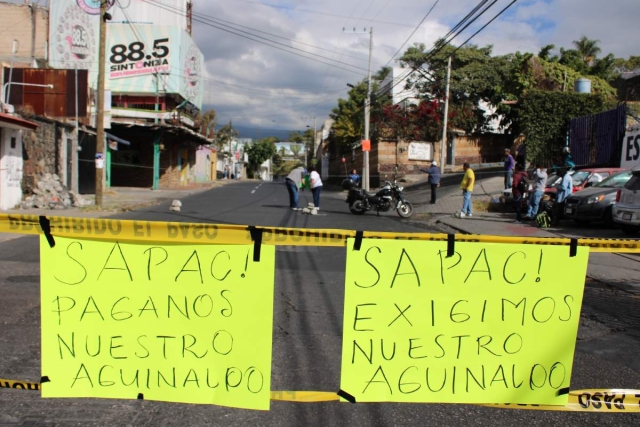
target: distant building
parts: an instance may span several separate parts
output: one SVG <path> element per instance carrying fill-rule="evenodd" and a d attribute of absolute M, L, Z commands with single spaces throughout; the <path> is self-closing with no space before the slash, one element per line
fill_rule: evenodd
<path fill-rule="evenodd" d="M 405 107 L 412 105 L 416 105 L 420 103 L 419 92 L 414 88 L 410 89 L 406 89 L 407 82 L 410 75 L 412 74 L 411 69 L 397 67 L 393 67 L 387 77 L 380 83 L 379 92 L 383 94 L 387 94 L 391 96 L 393 105 L 401 104 Z"/>

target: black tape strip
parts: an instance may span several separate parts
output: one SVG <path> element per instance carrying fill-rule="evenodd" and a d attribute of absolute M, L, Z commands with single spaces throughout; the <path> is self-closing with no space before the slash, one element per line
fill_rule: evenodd
<path fill-rule="evenodd" d="M 51 248 L 55 247 L 55 240 L 51 233 L 51 231 L 50 220 L 45 216 L 39 216 L 39 223 L 44 234 Z"/>
<path fill-rule="evenodd" d="M 263 229 L 259 229 L 254 226 L 248 226 L 251 238 L 254 243 L 254 247 L 253 260 L 255 262 L 260 262 L 261 249 L 263 234 Z"/>
<path fill-rule="evenodd" d="M 358 251 L 360 251 L 362 244 L 364 233 L 363 231 L 356 231 L 355 240 L 353 248 L 353 250 Z"/>
<path fill-rule="evenodd" d="M 570 393 L 570 388 L 568 387 L 560 389 L 557 392 L 557 396 L 560 396 L 565 395 Z"/>
<path fill-rule="evenodd" d="M 455 252 L 455 234 L 448 234 L 447 241 L 447 258 L 453 257 Z"/>
<path fill-rule="evenodd" d="M 578 244 L 578 240 L 574 238 L 572 238 L 570 244 L 570 257 L 575 257 L 577 254 Z"/>
<path fill-rule="evenodd" d="M 144 396 L 143 393 L 139 393 L 137 396 L 137 400 L 144 400 Z"/>
<path fill-rule="evenodd" d="M 357 403 L 355 397 L 348 393 L 342 390 L 338 390 L 340 391 L 337 394 L 338 396 L 343 398 L 349 402 L 353 404 Z"/>
<path fill-rule="evenodd" d="M 46 383 L 51 382 L 48 376 L 42 376 L 40 380 L 41 385 L 42 383 Z"/>

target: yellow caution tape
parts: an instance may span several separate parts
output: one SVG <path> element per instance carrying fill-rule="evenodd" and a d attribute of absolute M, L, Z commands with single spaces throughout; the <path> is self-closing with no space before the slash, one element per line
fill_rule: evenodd
<path fill-rule="evenodd" d="M 15 389 L 34 390 L 40 390 L 41 383 L 37 382 L 19 381 L 3 379 L 0 379 L 0 388 L 11 388 Z"/>
<path fill-rule="evenodd" d="M 610 389 L 588 389 L 586 390 L 574 390 L 569 392 L 569 398 L 567 404 L 563 406 L 530 405 L 510 404 L 504 404 L 482 405 L 485 406 L 499 408 L 554 411 L 590 412 L 623 413 L 636 413 L 640 412 L 640 390 Z"/>
<path fill-rule="evenodd" d="M 129 241 L 202 244 L 248 244 L 252 241 L 248 226 L 220 224 L 141 221 L 110 219 L 58 217 L 49 217 L 52 236 Z M 336 247 L 345 246 L 347 239 L 356 237 L 356 230 L 322 229 L 302 229 L 278 227 L 256 227 L 263 232 L 262 243 L 269 245 L 300 246 L 325 246 Z M 565 238 L 508 237 L 501 236 L 456 234 L 456 242 L 473 242 L 570 246 L 571 239 Z M 578 246 L 589 246 L 591 252 L 613 252 L 640 253 L 640 241 L 631 239 L 602 239 L 582 238 L 577 240 Z M 27 234 L 38 234 L 42 232 L 39 221 L 41 217 L 34 215 L 14 215 L 0 214 L 0 232 Z M 446 241 L 448 236 L 443 233 L 406 233 L 384 232 L 364 232 L 362 237 L 372 239 L 418 240 L 427 241 Z"/>
<path fill-rule="evenodd" d="M 339 401 L 340 397 L 334 392 L 303 391 L 271 391 L 271 401 L 282 401 L 304 403 L 311 403 Z"/>
<path fill-rule="evenodd" d="M 557 411 L 585 412 L 632 413 L 640 412 L 640 390 L 614 389 L 587 389 L 570 391 L 567 405 L 563 406 L 534 405 L 530 404 L 498 404 L 478 405 L 489 407 L 507 409 Z M 337 402 L 341 398 L 334 392 L 306 391 L 271 391 L 271 400 L 302 403 Z M 42 384 L 34 382 L 0 379 L 0 388 L 8 388 L 30 390 L 40 390 Z"/>

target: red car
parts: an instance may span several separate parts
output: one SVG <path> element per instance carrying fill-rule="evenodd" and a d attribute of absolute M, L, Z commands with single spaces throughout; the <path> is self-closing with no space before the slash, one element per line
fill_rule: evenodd
<path fill-rule="evenodd" d="M 625 168 L 613 168 L 606 167 L 602 168 L 583 168 L 568 172 L 571 174 L 573 183 L 573 191 L 574 193 L 597 183 L 609 177 L 613 174 L 621 171 L 628 170 Z M 554 180 L 550 174 L 544 194 L 554 198 L 557 191 L 555 185 L 559 183 L 561 179 L 558 175 Z"/>

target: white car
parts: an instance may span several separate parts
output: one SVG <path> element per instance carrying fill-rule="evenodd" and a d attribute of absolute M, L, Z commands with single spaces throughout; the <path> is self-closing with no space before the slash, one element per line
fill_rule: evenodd
<path fill-rule="evenodd" d="M 616 203 L 613 207 L 613 218 L 614 222 L 620 224 L 622 229 L 626 234 L 635 235 L 640 231 L 640 193 L 637 191 L 640 190 L 640 167 L 635 167 L 632 171 L 632 176 L 623 188 L 618 191 L 616 197 Z"/>

